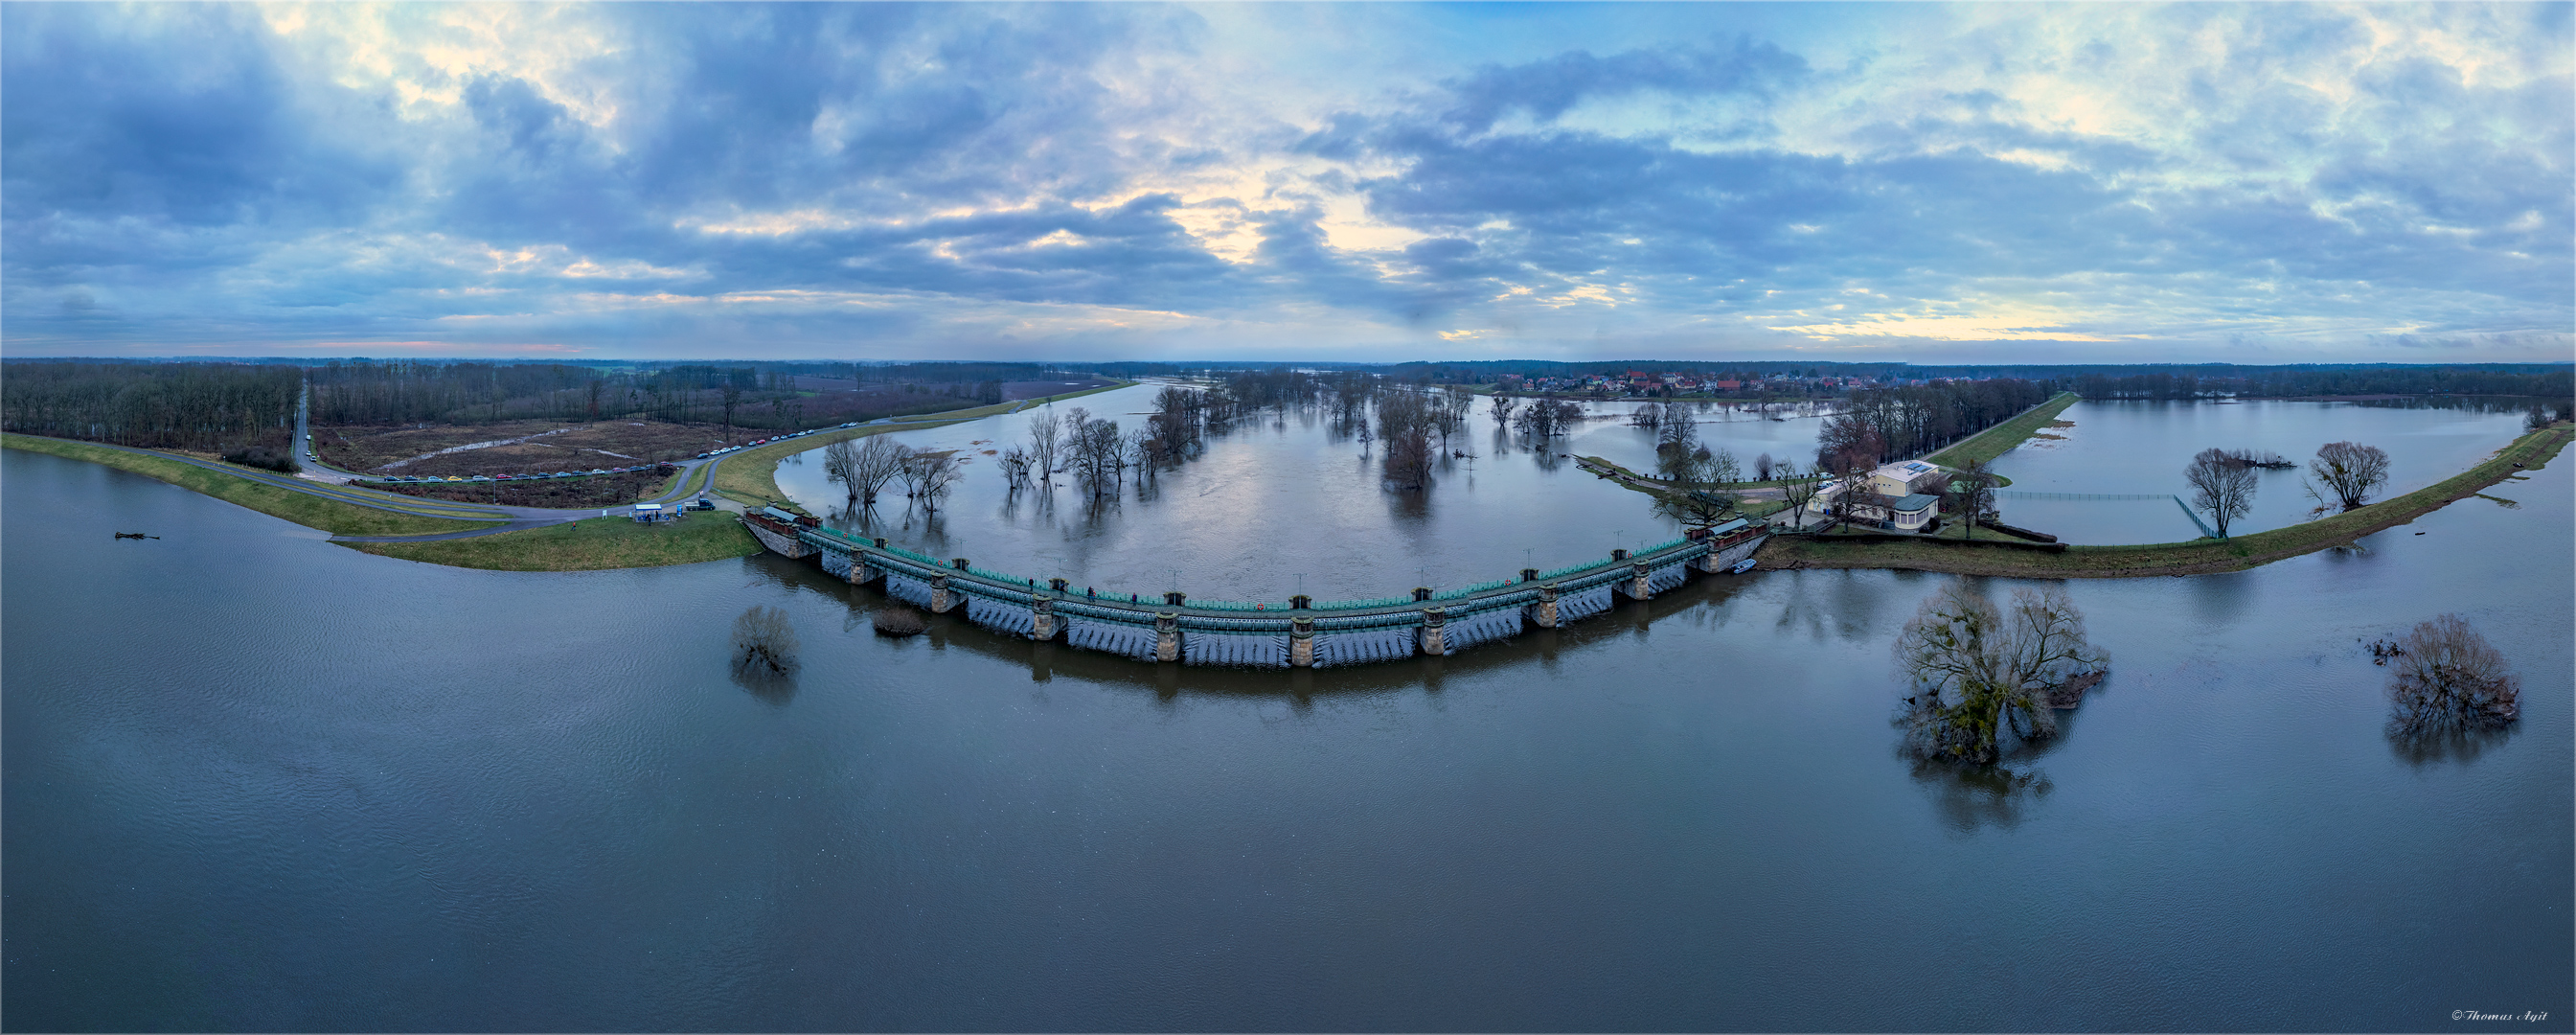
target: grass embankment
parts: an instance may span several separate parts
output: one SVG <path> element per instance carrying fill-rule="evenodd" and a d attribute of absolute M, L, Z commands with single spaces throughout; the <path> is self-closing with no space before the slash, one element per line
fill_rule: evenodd
<path fill-rule="evenodd" d="M 0 446 L 87 461 L 149 477 L 302 525 L 338 534 L 357 535 L 406 535 L 443 533 L 496 527 L 500 522 L 462 520 L 381 510 L 298 491 L 148 453 L 131 452 L 88 443 L 12 433 L 0 436 Z"/>
<path fill-rule="evenodd" d="M 1955 469 L 1977 460 L 1991 461 L 2019 445 L 2054 421 L 2061 412 L 2081 398 L 2073 392 L 2062 392 L 2047 401 L 1980 433 L 1952 444 L 1925 457 L 1928 462 Z"/>
<path fill-rule="evenodd" d="M 785 500 L 787 495 L 776 486 L 774 476 L 777 464 L 789 455 L 820 448 L 833 442 L 888 432 L 933 428 L 1004 413 L 1014 410 L 1128 387 L 1135 382 L 1122 382 L 1075 392 L 935 414 L 917 422 L 876 425 L 822 432 L 739 452 L 723 458 L 714 475 L 713 492 L 752 507 Z"/>
<path fill-rule="evenodd" d="M 1800 537 L 1773 537 L 1759 553 L 1762 568 L 1881 568 L 2029 578 L 2107 578 L 2197 574 L 2235 571 L 2354 542 L 2358 538 L 2390 528 L 2472 495 L 2520 470 L 2540 467 L 2556 456 L 2576 432 L 2565 422 L 2526 435 L 2470 470 L 2424 489 L 2306 523 L 2222 540 L 2201 539 L 2183 543 L 2110 546 L 2074 546 L 2063 553 L 2040 553 L 2007 548 L 1991 549 L 1954 540 L 1895 542 L 1839 543 Z"/>
<path fill-rule="evenodd" d="M 342 543 L 352 549 L 400 559 L 458 567 L 516 571 L 573 571 L 664 566 L 735 558 L 759 552 L 763 548 L 732 514 L 701 510 L 667 523 L 642 524 L 625 517 L 600 517 L 540 528 L 460 539 L 404 543 Z"/>

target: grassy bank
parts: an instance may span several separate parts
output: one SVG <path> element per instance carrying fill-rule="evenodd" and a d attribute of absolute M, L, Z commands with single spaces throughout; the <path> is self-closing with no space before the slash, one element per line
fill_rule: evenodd
<path fill-rule="evenodd" d="M 1947 467 L 1958 468 L 1977 460 L 1991 461 L 2019 445 L 2044 428 L 2081 397 L 2071 392 L 2062 392 L 2049 400 L 2006 421 L 1925 457 L 1930 462 Z"/>
<path fill-rule="evenodd" d="M 624 517 L 595 518 L 541 528 L 461 539 L 407 543 L 342 543 L 352 549 L 393 558 L 458 567 L 519 571 L 571 571 L 664 566 L 742 557 L 761 551 L 760 543 L 731 515 L 719 512 L 692 512 L 676 521 L 645 525 Z"/>
<path fill-rule="evenodd" d="M 0 446 L 88 461 L 148 477 L 316 529 L 347 535 L 404 535 L 442 533 L 494 527 L 499 523 L 421 516 L 376 509 L 283 488 L 246 477 L 202 468 L 169 458 L 65 440 L 15 434 L 0 435 Z"/>
<path fill-rule="evenodd" d="M 2350 511 L 2292 526 L 2220 540 L 2202 539 L 2184 543 L 2113 546 L 2074 546 L 2063 554 L 1977 547 L 1952 540 L 1879 543 L 1840 543 L 1797 537 L 1774 537 L 1759 554 L 1763 568 L 1883 568 L 2029 578 L 2107 578 L 2197 574 L 2235 571 L 2350 543 L 2473 495 L 2523 469 L 2542 467 L 2557 455 L 2576 431 L 2564 423 L 2526 435 L 2473 468 L 2435 485 Z"/>
<path fill-rule="evenodd" d="M 1124 382 L 1061 395 L 940 413 L 919 422 L 840 429 L 767 445 L 729 455 L 718 465 L 712 490 L 747 506 L 757 506 L 786 499 L 774 480 L 776 466 L 788 455 L 821 448 L 833 442 L 895 431 L 907 431 L 938 427 L 1012 411 L 1015 407 L 1036 406 L 1131 386 L 1134 382 Z"/>

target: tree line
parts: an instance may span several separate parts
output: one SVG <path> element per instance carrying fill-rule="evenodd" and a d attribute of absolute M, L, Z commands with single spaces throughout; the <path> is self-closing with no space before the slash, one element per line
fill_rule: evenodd
<path fill-rule="evenodd" d="M 1976 381 L 1951 381 L 1884 389 L 1861 389 L 1853 392 L 1848 407 L 1826 420 L 1819 436 L 1817 466 L 1843 475 L 1868 470 L 1891 459 L 1924 455 L 2000 423 L 2053 397 L 2054 385 L 2011 377 Z"/>
<path fill-rule="evenodd" d="M 300 372 L 293 367 L 226 363 L 184 363 L 10 362 L 0 386 L 0 421 L 8 431 L 148 448 L 215 452 L 258 445 L 274 448 L 292 436 Z"/>

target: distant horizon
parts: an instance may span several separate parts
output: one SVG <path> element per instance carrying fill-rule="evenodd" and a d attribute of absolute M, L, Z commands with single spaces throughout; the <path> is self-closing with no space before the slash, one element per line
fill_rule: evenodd
<path fill-rule="evenodd" d="M 1120 365 L 1219 368 L 1298 365 L 1355 368 L 1420 366 L 1463 367 L 1515 364 L 1557 364 L 1570 367 L 1625 366 L 1644 368 L 1683 366 L 1736 366 L 1774 368 L 1784 366 L 1915 368 L 1928 369 L 1979 368 L 2050 370 L 2163 368 L 2178 369 L 2390 368 L 2576 368 L 2576 360 L 2415 362 L 2318 360 L 2293 363 L 2257 363 L 2166 361 L 2061 363 L 1987 360 L 1936 362 L 1884 359 L 1863 360 L 1806 358 L 1615 358 L 1564 360 L 1533 357 L 1425 358 L 1360 361 L 1301 358 L 1226 358 L 1142 359 L 1096 358 L 1010 359 L 988 357 L 891 359 L 757 356 L 603 357 L 541 357 L 457 355 L 367 356 L 204 355 L 200 356 L 63 354 L 59 355 L 0 355 L 5 362 L 68 361 L 134 363 L 189 363 L 324 364 L 334 362 L 401 362 L 599 365 L 854 364 L 864 366 L 979 364 L 1083 367 Z"/>
<path fill-rule="evenodd" d="M 970 354 L 1007 362 L 1080 355 L 1150 363 L 1289 354 L 1306 363 L 1714 354 L 1728 361 L 2001 364 L 2564 362 L 2576 352 L 2576 15 L 2568 4 L 2267 5 L 1570 4 L 1072 5 L 861 4 L 262 5 L 0 5 L 0 354 L 367 355 L 663 361 L 709 353 L 837 361 Z"/>

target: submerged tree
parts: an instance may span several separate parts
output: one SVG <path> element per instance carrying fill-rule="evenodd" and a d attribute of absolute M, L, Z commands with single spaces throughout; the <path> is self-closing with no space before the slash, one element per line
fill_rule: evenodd
<path fill-rule="evenodd" d="M 732 643 L 732 662 L 738 672 L 784 676 L 794 673 L 799 663 L 797 657 L 799 643 L 791 622 L 783 609 L 764 605 L 756 605 L 739 615 L 734 625 Z"/>
<path fill-rule="evenodd" d="M 917 486 L 917 495 L 926 513 L 935 513 L 963 476 L 957 452 L 952 450 L 931 451 L 925 450 L 912 453 L 908 460 L 913 470 L 912 478 Z"/>
<path fill-rule="evenodd" d="M 2389 689 L 2393 707 L 2389 735 L 2404 741 L 2423 741 L 2502 728 L 2518 719 L 2518 682 L 2508 669 L 2501 654 L 2459 615 L 2445 614 L 2421 623 L 2401 636 L 2385 661 L 2394 669 Z"/>
<path fill-rule="evenodd" d="M 879 434 L 860 440 L 841 440 L 828 445 L 824 451 L 824 464 L 827 480 L 843 483 L 850 499 L 864 506 L 872 506 L 885 485 L 901 474 L 903 447 Z"/>
<path fill-rule="evenodd" d="M 2309 469 L 2314 480 L 2308 492 L 2322 504 L 2326 503 L 2325 495 L 2330 492 L 2343 510 L 2352 510 L 2365 504 L 2369 493 L 2387 480 L 2389 461 L 2387 454 L 2378 448 L 2346 441 L 2330 443 L 2320 448 Z"/>
<path fill-rule="evenodd" d="M 1386 444 L 1383 466 L 1386 479 L 1399 488 L 1419 489 L 1428 484 L 1434 457 L 1430 439 L 1437 425 L 1432 403 L 1416 392 L 1393 392 L 1382 395 L 1377 406 L 1379 434 Z"/>
<path fill-rule="evenodd" d="M 1991 764 L 2000 756 L 2005 731 L 2026 742 L 2054 737 L 2057 727 L 2054 709 L 2074 706 L 2083 690 L 2108 663 L 2107 654 L 2087 643 L 2083 617 L 2059 586 L 2016 590 L 2009 610 L 1999 610 L 1961 579 L 1936 590 L 1904 628 L 1895 646 L 1895 659 L 1915 693 L 1903 699 L 1897 722 L 1906 730 L 1908 748 L 1921 757 Z"/>
<path fill-rule="evenodd" d="M 2193 490 L 2192 507 L 2210 516 L 2217 538 L 2226 538 L 2230 523 L 2250 513 L 2257 486 L 2257 475 L 2252 468 L 2234 463 L 2224 450 L 2211 448 L 2201 451 L 2185 469 L 2185 481 Z"/>
<path fill-rule="evenodd" d="M 1057 416 L 1050 405 L 1029 420 L 1030 443 L 1027 452 L 1031 465 L 1036 472 L 1038 481 L 1051 487 L 1053 474 L 1057 465 L 1058 448 L 1062 440 L 1062 429 Z"/>

